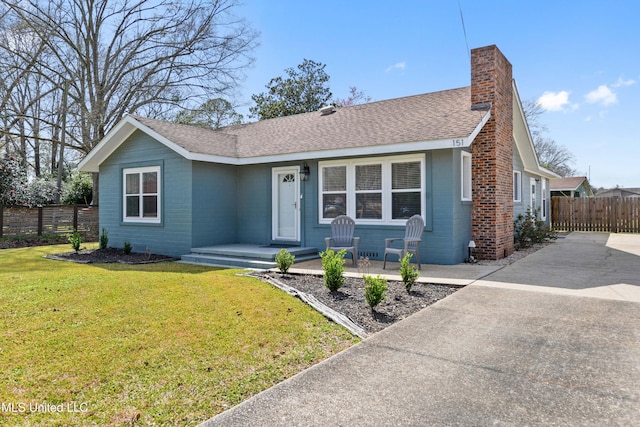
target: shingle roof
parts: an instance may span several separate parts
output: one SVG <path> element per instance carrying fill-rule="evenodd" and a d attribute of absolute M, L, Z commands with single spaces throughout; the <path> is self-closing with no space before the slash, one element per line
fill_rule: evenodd
<path fill-rule="evenodd" d="M 587 177 L 583 176 L 579 177 L 568 177 L 557 179 L 550 179 L 550 191 L 571 190 L 576 190 L 581 184 L 587 180 Z"/>
<path fill-rule="evenodd" d="M 594 196 L 599 197 L 640 197 L 640 188 L 615 188 L 611 189 L 605 190 L 599 192 Z"/>
<path fill-rule="evenodd" d="M 454 138 L 465 138 L 473 133 L 488 111 L 471 111 L 470 87 L 455 89 L 376 102 L 337 109 L 333 114 L 325 115 L 315 112 L 301 114 L 211 130 L 134 116 L 139 122 L 192 153 L 242 158 L 350 148 L 363 148 L 400 143 L 443 140 Z"/>
<path fill-rule="evenodd" d="M 139 122 L 178 145 L 190 152 L 195 153 L 213 154 L 221 156 L 237 157 L 236 137 L 230 134 L 191 125 L 184 125 L 166 121 L 146 118 L 138 116 L 131 116 Z"/>

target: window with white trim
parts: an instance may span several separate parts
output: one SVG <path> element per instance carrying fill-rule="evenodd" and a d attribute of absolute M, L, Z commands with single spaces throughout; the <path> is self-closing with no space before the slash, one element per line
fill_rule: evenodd
<path fill-rule="evenodd" d="M 461 150 L 461 199 L 464 201 L 468 201 L 472 200 L 472 154 Z"/>
<path fill-rule="evenodd" d="M 123 222 L 160 223 L 161 219 L 160 210 L 160 166 L 153 166 L 151 167 L 144 167 L 123 169 Z"/>
<path fill-rule="evenodd" d="M 359 222 L 384 223 L 402 222 L 415 214 L 423 215 L 425 203 L 424 172 L 424 155 L 417 156 L 403 156 L 357 159 L 349 161 L 328 161 L 319 163 L 320 190 L 319 195 L 319 221 L 326 223 L 337 216 L 347 214 Z"/>
<path fill-rule="evenodd" d="M 516 202 L 521 202 L 522 198 L 522 176 L 520 171 L 513 171 L 513 201 Z"/>

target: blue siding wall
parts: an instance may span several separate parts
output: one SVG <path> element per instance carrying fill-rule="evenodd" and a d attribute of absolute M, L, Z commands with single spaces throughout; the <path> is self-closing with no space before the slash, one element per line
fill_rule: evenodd
<path fill-rule="evenodd" d="M 454 264 L 462 262 L 466 259 L 468 243 L 471 238 L 471 215 L 472 201 L 461 201 L 462 168 L 461 163 L 461 149 L 456 149 L 434 151 L 432 161 L 434 210 L 433 217 L 433 232 L 426 236 L 430 241 L 428 247 L 431 257 L 427 258 L 430 263 L 441 264 Z"/>
<path fill-rule="evenodd" d="M 471 213 L 470 202 L 461 202 L 460 151 L 451 149 L 434 151 L 426 153 L 426 171 L 425 182 L 427 197 L 426 216 L 425 220 L 426 224 L 420 249 L 422 263 L 453 264 L 464 261 L 471 232 Z M 318 213 L 318 162 L 309 161 L 311 175 L 308 181 L 302 183 L 303 203 L 302 221 L 303 225 L 302 245 L 315 247 L 320 251 L 325 249 L 324 238 L 330 236 L 330 224 L 319 224 Z M 356 235 L 361 238 L 359 249 L 361 256 L 366 256 L 372 259 L 382 259 L 384 254 L 384 238 L 404 237 L 404 226 L 390 226 L 364 225 L 358 224 L 356 228 Z M 398 261 L 390 257 L 389 261 Z"/>
<path fill-rule="evenodd" d="M 131 243 L 134 251 L 144 252 L 148 247 L 151 252 L 176 256 L 188 253 L 191 243 L 192 200 L 191 193 L 191 162 L 141 132 L 137 131 L 100 166 L 100 226 L 108 230 L 109 246 L 121 248 L 126 240 Z M 162 224 L 134 224 L 122 222 L 122 168 L 137 167 L 140 166 L 161 166 L 161 190 L 162 194 L 161 211 Z"/>
<path fill-rule="evenodd" d="M 469 242 L 472 238 L 472 201 L 462 201 L 462 167 L 461 162 L 462 150 L 457 149 L 452 151 L 452 162 L 454 166 L 454 171 L 453 178 L 454 184 L 453 188 L 454 192 L 454 197 L 452 203 L 453 208 L 452 217 L 452 258 L 456 264 L 465 261 L 468 257 L 468 246 Z"/>
<path fill-rule="evenodd" d="M 236 213 L 236 208 L 240 194 L 247 194 L 238 191 L 236 167 L 228 165 L 199 162 L 193 162 L 192 167 L 193 174 L 192 193 L 193 206 L 192 219 L 192 247 L 208 246 L 212 245 L 233 243 L 237 242 L 237 227 L 238 217 Z"/>
<path fill-rule="evenodd" d="M 238 168 L 238 187 L 237 214 L 238 227 L 237 238 L 239 243 L 270 244 L 272 235 L 271 222 L 272 213 L 271 206 L 271 181 L 272 167 L 279 166 L 284 166 L 284 164 L 272 165 L 260 165 L 242 166 Z"/>

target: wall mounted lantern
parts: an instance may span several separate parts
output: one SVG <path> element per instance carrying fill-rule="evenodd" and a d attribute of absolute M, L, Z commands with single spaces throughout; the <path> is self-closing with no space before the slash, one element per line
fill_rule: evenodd
<path fill-rule="evenodd" d="M 310 175 L 310 170 L 309 166 L 305 163 L 302 168 L 300 172 L 300 177 L 302 181 L 307 181 Z"/>

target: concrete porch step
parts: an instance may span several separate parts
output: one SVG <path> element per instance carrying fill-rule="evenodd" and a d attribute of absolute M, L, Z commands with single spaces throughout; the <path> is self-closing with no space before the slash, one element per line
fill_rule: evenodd
<path fill-rule="evenodd" d="M 180 261 L 190 263 L 242 268 L 265 269 L 276 268 L 275 257 L 280 250 L 282 246 L 268 246 L 241 244 L 231 244 L 206 247 L 192 248 L 191 253 L 182 256 Z M 294 246 L 285 248 L 295 256 L 295 261 L 300 262 L 319 258 L 318 250 L 314 247 L 303 247 Z"/>
<path fill-rule="evenodd" d="M 215 266 L 259 269 L 270 269 L 276 267 L 275 261 L 266 261 L 247 258 L 246 257 L 240 258 L 225 256 L 221 256 L 201 254 L 190 254 L 181 256 L 181 261 L 194 264 L 203 264 Z"/>

